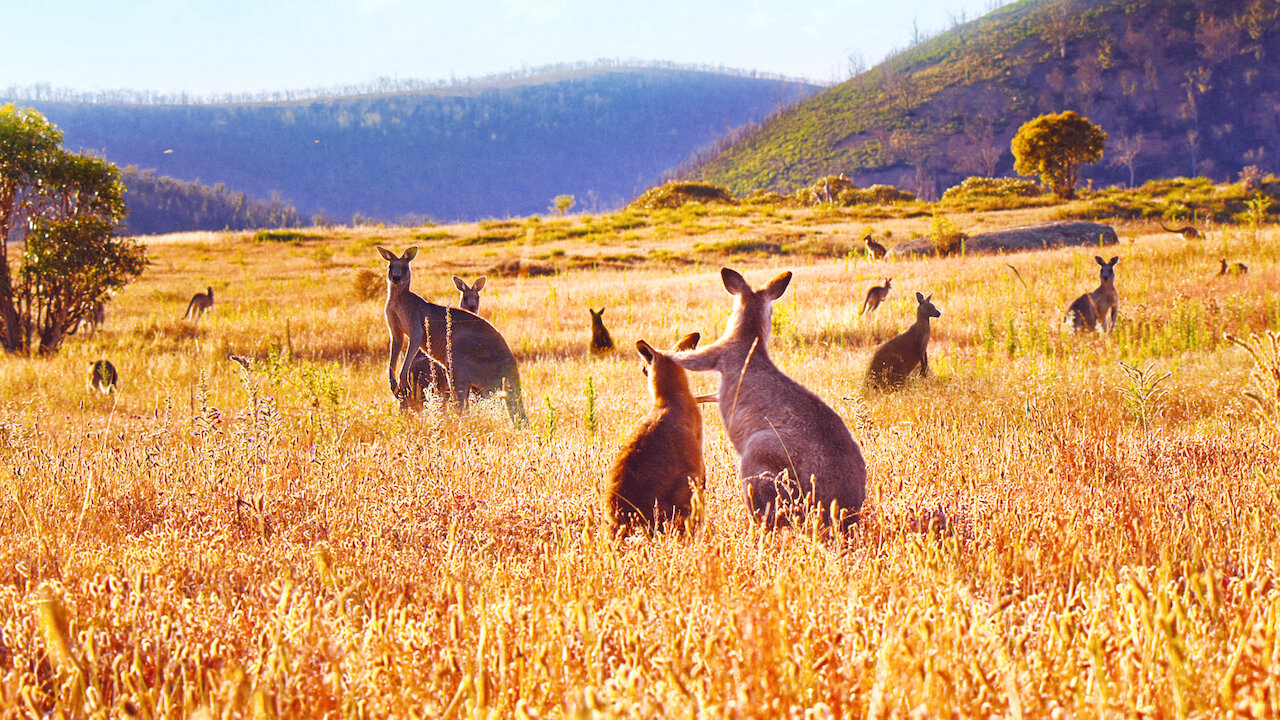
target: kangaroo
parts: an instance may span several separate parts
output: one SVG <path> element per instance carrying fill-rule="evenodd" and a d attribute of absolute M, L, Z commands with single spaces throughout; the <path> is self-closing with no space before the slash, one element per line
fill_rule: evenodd
<path fill-rule="evenodd" d="M 423 407 L 425 393 L 429 391 L 443 403 L 448 403 L 452 398 L 452 386 L 447 368 L 441 363 L 419 351 L 410 367 L 409 382 L 409 391 L 401 396 L 401 408 L 405 410 L 419 410 Z"/>
<path fill-rule="evenodd" d="M 118 374 L 112 363 L 104 358 L 89 363 L 90 369 L 89 388 L 104 394 L 114 393 L 118 380 Z"/>
<path fill-rule="evenodd" d="M 523 404 L 517 364 L 503 336 L 488 322 L 474 313 L 429 303 L 410 290 L 411 274 L 409 263 L 417 255 L 417 247 L 410 247 L 400 257 L 379 246 L 377 251 L 388 263 L 388 292 L 385 313 L 390 339 L 388 374 L 390 389 L 399 397 L 410 393 L 410 370 L 420 350 L 449 370 L 451 399 L 465 409 L 472 390 L 484 397 L 501 391 L 513 423 L 521 427 L 527 420 Z M 403 362 L 397 374 L 396 365 L 402 349 L 405 353 Z"/>
<path fill-rule="evenodd" d="M 902 387 L 912 371 L 919 367 L 921 377 L 928 377 L 928 360 L 927 347 L 931 336 L 930 319 L 941 316 L 940 312 L 931 302 L 932 294 L 927 297 L 917 291 L 916 296 L 917 302 L 916 321 L 910 328 L 879 346 L 872 355 L 866 381 L 867 387 L 875 389 L 894 389 Z"/>
<path fill-rule="evenodd" d="M 607 488 L 608 514 L 614 527 L 625 532 L 637 524 L 650 530 L 672 522 L 683 522 L 689 518 L 695 483 L 700 488 L 704 481 L 704 463 L 702 449 L 702 419 L 697 400 L 691 392 L 686 371 L 674 363 L 670 357 L 641 340 L 636 343 L 636 350 L 644 360 L 653 407 L 621 450 L 611 470 Z M 671 350 L 682 351 L 695 349 L 701 335 L 694 333 L 685 336 Z"/>
<path fill-rule="evenodd" d="M 706 348 L 675 352 L 670 358 L 686 370 L 719 372 L 718 405 L 727 433 L 740 458 L 740 479 L 750 510 L 769 527 L 787 523 L 790 509 L 801 512 L 814 505 L 822 511 L 823 522 L 833 522 L 845 531 L 856 521 L 865 497 L 866 468 L 861 450 L 840 417 L 815 394 L 784 374 L 770 359 L 767 348 L 771 330 L 772 303 L 783 294 L 793 276 L 787 271 L 755 291 L 740 274 L 729 268 L 721 268 L 721 279 L 727 291 L 736 298 L 723 335 Z"/>
<path fill-rule="evenodd" d="M 1247 274 L 1249 271 L 1248 266 L 1240 262 L 1234 262 L 1229 264 L 1225 258 L 1220 259 L 1221 265 L 1220 276 L 1230 274 L 1236 275 Z"/>
<path fill-rule="evenodd" d="M 475 280 L 474 285 L 468 285 L 464 279 L 453 275 L 452 279 L 460 294 L 458 306 L 465 310 L 478 314 L 480 305 L 480 296 L 479 294 L 485 285 L 486 278 L 482 276 Z"/>
<path fill-rule="evenodd" d="M 1100 285 L 1092 292 L 1081 295 L 1072 302 L 1067 311 L 1067 317 L 1076 331 L 1095 330 L 1100 324 L 1105 331 L 1113 331 L 1118 311 L 1118 294 L 1114 285 L 1115 276 L 1114 267 L 1119 257 L 1113 257 L 1108 261 L 1104 261 L 1100 256 L 1095 256 L 1095 260 L 1100 267 Z"/>
<path fill-rule="evenodd" d="M 859 315 L 875 311 L 880 304 L 886 299 L 891 287 L 891 278 L 887 278 L 884 286 L 874 286 L 867 291 L 862 308 Z"/>
<path fill-rule="evenodd" d="M 198 293 L 194 295 L 189 303 L 184 319 L 193 319 L 198 323 L 201 316 L 214 305 L 214 294 L 211 287 L 207 287 L 207 293 Z"/>
<path fill-rule="evenodd" d="M 599 311 L 588 308 L 592 319 L 592 335 L 589 348 L 592 355 L 602 355 L 614 350 L 615 346 L 613 339 L 603 323 L 604 306 Z"/>
<path fill-rule="evenodd" d="M 872 234 L 868 233 L 864 239 L 868 254 L 876 260 L 883 259 L 887 253 L 887 249 L 881 244 L 872 239 Z"/>
<path fill-rule="evenodd" d="M 1188 225 L 1177 229 L 1167 227 L 1161 222 L 1160 224 L 1161 228 L 1168 232 L 1179 234 L 1186 240 L 1192 240 L 1200 238 L 1203 235 L 1193 226 Z"/>

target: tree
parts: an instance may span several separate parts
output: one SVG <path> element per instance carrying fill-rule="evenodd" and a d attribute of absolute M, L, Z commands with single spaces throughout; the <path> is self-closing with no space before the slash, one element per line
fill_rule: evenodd
<path fill-rule="evenodd" d="M 576 199 L 573 195 L 564 194 L 556 196 L 553 200 L 553 207 L 560 216 L 563 216 L 575 205 Z"/>
<path fill-rule="evenodd" d="M 1011 144 L 1011 149 L 1015 159 L 1014 171 L 1024 175 L 1035 175 L 1059 197 L 1069 199 L 1074 197 L 1079 168 L 1083 164 L 1096 162 L 1102 158 L 1108 136 L 1101 128 L 1073 111 L 1066 111 L 1061 113 L 1044 115 L 1029 121 L 1020 127 Z"/>
<path fill-rule="evenodd" d="M 0 347 L 11 353 L 28 353 L 36 346 L 42 355 L 56 352 L 65 336 L 96 306 L 143 271 L 146 264 L 145 249 L 135 241 L 119 236 L 119 222 L 126 213 L 118 168 L 102 159 L 61 149 L 61 133 L 38 112 L 9 105 L 0 107 L 0 237 L 8 241 L 0 244 Z"/>

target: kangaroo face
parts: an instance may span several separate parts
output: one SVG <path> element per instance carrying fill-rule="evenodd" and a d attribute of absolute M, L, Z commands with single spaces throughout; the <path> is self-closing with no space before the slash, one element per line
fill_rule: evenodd
<path fill-rule="evenodd" d="M 379 253 L 388 263 L 388 281 L 393 285 L 409 285 L 411 274 L 409 263 L 417 255 L 417 247 L 409 247 L 402 256 L 398 257 L 393 253 L 379 246 L 377 249 Z"/>
<path fill-rule="evenodd" d="M 644 360 L 646 364 L 642 371 L 649 379 L 651 395 L 656 399 L 690 395 L 687 376 L 684 370 L 671 359 L 669 355 L 653 348 L 645 340 L 637 340 L 636 345 L 637 351 Z M 692 333 L 682 338 L 672 347 L 671 352 L 690 350 L 695 349 L 700 339 L 700 333 Z"/>
<path fill-rule="evenodd" d="M 792 273 L 788 271 L 777 276 L 759 290 L 753 290 L 740 273 L 728 268 L 722 268 L 721 274 L 726 290 L 735 297 L 735 305 L 728 324 L 728 332 L 744 337 L 759 337 L 761 342 L 768 343 L 771 331 L 772 303 L 784 293 L 792 277 Z"/>
<path fill-rule="evenodd" d="M 1104 283 L 1114 281 L 1115 275 L 1114 269 L 1115 265 L 1118 261 L 1119 257 L 1112 257 L 1109 261 L 1105 261 L 1099 256 L 1095 256 L 1095 260 L 1100 267 L 1100 280 Z"/>
<path fill-rule="evenodd" d="M 453 275 L 453 281 L 460 294 L 459 301 L 459 307 L 465 310 L 478 314 L 480 303 L 480 298 L 479 293 L 483 289 L 485 282 L 485 277 L 483 276 L 477 279 L 473 285 L 468 285 L 465 280 Z"/>
<path fill-rule="evenodd" d="M 918 301 L 917 316 L 918 319 L 934 318 L 942 316 L 940 312 L 931 302 L 932 294 L 926 297 L 921 293 L 917 292 L 916 296 Z"/>

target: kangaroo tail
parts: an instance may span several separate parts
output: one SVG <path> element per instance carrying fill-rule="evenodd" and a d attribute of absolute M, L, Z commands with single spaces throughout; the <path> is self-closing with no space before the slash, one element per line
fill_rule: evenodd
<path fill-rule="evenodd" d="M 195 303 L 194 297 L 189 303 L 187 310 L 183 317 L 185 319 L 190 317 L 192 313 Z"/>

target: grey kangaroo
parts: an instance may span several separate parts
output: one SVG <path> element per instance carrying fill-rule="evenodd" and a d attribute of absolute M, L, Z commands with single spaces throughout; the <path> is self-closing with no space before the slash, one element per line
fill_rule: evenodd
<path fill-rule="evenodd" d="M 750 509 L 769 527 L 788 522 L 790 513 L 817 506 L 824 520 L 846 531 L 856 521 L 865 497 L 866 466 L 860 448 L 841 419 L 821 398 L 784 374 L 770 359 L 767 347 L 771 330 L 772 303 L 783 294 L 793 275 L 783 272 L 757 291 L 752 289 L 740 273 L 724 267 L 720 274 L 726 290 L 736 298 L 723 335 L 717 341 L 701 349 L 677 352 L 670 356 L 676 364 L 693 371 L 716 371 L 719 375 L 718 405 L 727 433 L 740 458 L 740 476 Z"/>
<path fill-rule="evenodd" d="M 457 276 L 453 276 L 452 279 L 455 286 L 460 292 L 458 306 L 463 309 L 478 314 L 480 305 L 480 293 L 485 285 L 486 278 L 482 276 L 475 280 L 473 285 L 468 285 L 465 280 Z"/>
<path fill-rule="evenodd" d="M 409 263 L 417 254 L 417 247 L 408 248 L 400 257 L 379 246 L 377 251 L 388 263 L 388 292 L 386 306 L 386 321 L 390 337 L 388 376 L 390 388 L 398 397 L 411 393 L 410 372 L 420 350 L 450 371 L 449 384 L 453 401 L 465 408 L 472 391 L 484 396 L 501 392 L 513 422 L 519 426 L 527 421 L 522 399 L 517 364 L 503 336 L 488 322 L 474 313 L 429 303 L 410 290 L 411 272 Z M 397 374 L 396 365 L 403 349 L 405 358 Z"/>
<path fill-rule="evenodd" d="M 1113 331 L 1118 311 L 1118 294 L 1115 287 L 1115 267 L 1119 257 L 1112 257 L 1109 261 L 1105 261 L 1099 256 L 1095 256 L 1095 261 L 1100 267 L 1100 285 L 1093 291 L 1082 295 L 1075 299 L 1067 309 L 1067 318 L 1077 331 L 1094 331 L 1100 324 L 1105 331 Z"/>
<path fill-rule="evenodd" d="M 118 373 L 111 361 L 104 359 L 89 362 L 90 369 L 89 387 L 103 394 L 114 393 L 118 382 Z"/>
<path fill-rule="evenodd" d="M 589 308 L 592 320 L 592 335 L 589 347 L 591 355 L 600 355 L 608 353 L 614 350 L 615 344 L 609 332 L 603 323 L 604 306 L 597 311 Z"/>
<path fill-rule="evenodd" d="M 868 254 L 874 259 L 879 260 L 884 258 L 887 253 L 887 248 L 873 239 L 869 232 L 864 239 Z"/>
<path fill-rule="evenodd" d="M 903 386 L 912 371 L 919 366 L 921 378 L 928 375 L 928 360 L 927 347 L 931 336 L 930 319 L 941 316 L 940 312 L 931 302 L 932 295 L 926 297 L 917 291 L 916 298 L 918 303 L 915 322 L 910 328 L 879 346 L 873 354 L 869 367 L 866 383 L 869 388 L 880 389 L 893 389 Z"/>
<path fill-rule="evenodd" d="M 863 305 L 859 315 L 869 312 L 874 312 L 881 303 L 886 299 L 891 287 L 891 278 L 887 278 L 884 286 L 874 286 L 869 289 L 865 297 Z"/>
<path fill-rule="evenodd" d="M 201 316 L 214 305 L 214 294 L 211 287 L 207 287 L 206 293 L 198 293 L 194 295 L 189 303 L 184 319 L 193 319 L 198 323 Z"/>

